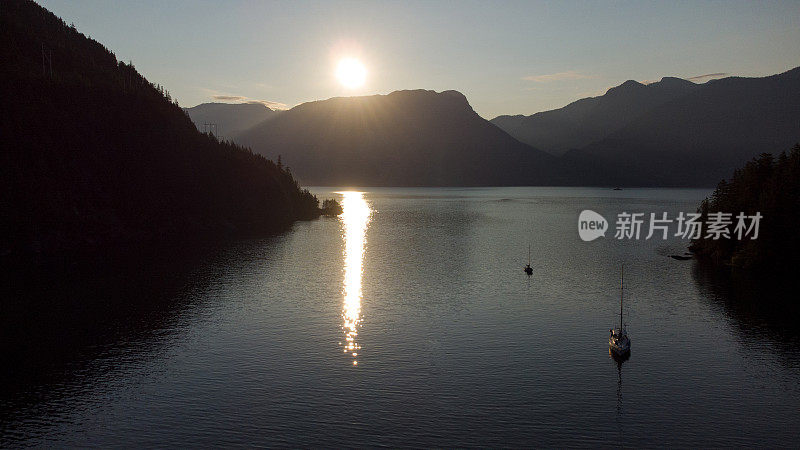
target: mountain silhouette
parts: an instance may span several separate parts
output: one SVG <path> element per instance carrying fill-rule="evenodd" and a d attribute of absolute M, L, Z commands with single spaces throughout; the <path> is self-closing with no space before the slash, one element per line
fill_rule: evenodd
<path fill-rule="evenodd" d="M 242 132 L 270 118 L 279 113 L 258 102 L 237 104 L 217 103 L 205 103 L 189 108 L 183 108 L 199 130 L 207 132 L 211 129 L 204 124 L 216 124 L 215 134 L 225 139 L 235 139 Z"/>
<path fill-rule="evenodd" d="M 294 220 L 313 217 L 319 214 L 316 197 L 301 189 L 289 173 L 250 150 L 199 133 L 188 117 L 163 88 L 146 80 L 132 65 L 117 61 L 114 54 L 97 42 L 83 35 L 44 8 L 29 0 L 3 0 L 0 17 L 0 38 L 7 44 L 0 47 L 0 96 L 3 100 L 1 175 L 3 186 L 0 198 L 0 254 L 109 248 L 158 241 L 174 242 L 183 239 L 217 239 L 228 236 L 270 232 L 288 228 Z"/>
<path fill-rule="evenodd" d="M 610 89 L 602 96 L 581 99 L 559 109 L 537 113 L 529 116 L 517 115 L 513 116 L 503 115 L 495 118 L 490 121 L 521 141 L 556 155 L 560 155 L 572 149 L 578 149 L 601 139 L 622 128 L 649 110 L 694 91 L 699 86 L 689 81 L 677 78 L 665 77 L 661 81 L 645 85 L 631 80 Z"/>
<path fill-rule="evenodd" d="M 688 93 L 651 109 L 605 137 L 578 150 L 571 151 L 563 158 L 570 164 L 583 167 L 584 175 L 607 184 L 620 184 L 658 186 L 713 186 L 751 158 L 764 152 L 775 153 L 787 150 L 800 140 L 800 67 L 781 74 L 760 78 L 731 77 L 707 82 Z M 593 168 L 589 174 L 585 164 L 590 161 Z"/>
<path fill-rule="evenodd" d="M 343 97 L 301 104 L 241 134 L 237 140 L 273 160 L 279 156 L 305 184 L 345 186 L 464 186 L 564 184 L 570 177 L 555 157 L 520 142 L 478 115 L 460 92 L 452 91 L 406 90 L 388 94 L 358 97 Z"/>
<path fill-rule="evenodd" d="M 670 76 L 648 85 L 629 80 L 599 96 L 579 100 L 559 109 L 526 116 L 500 116 L 489 122 L 477 115 L 463 95 L 456 91 L 405 90 L 383 95 L 332 98 L 303 104 L 279 113 L 261 104 L 204 104 L 182 110 L 165 89 L 146 80 L 131 63 L 118 62 L 114 54 L 30 0 L 9 0 L 3 3 L 0 36 L 12 45 L 0 46 L 0 91 L 4 99 L 2 141 L 9 150 L 2 155 L 2 252 L 13 246 L 65 247 L 184 236 L 252 233 L 285 228 L 295 219 L 317 215 L 316 198 L 299 188 L 298 180 L 310 185 L 367 186 L 613 185 L 626 186 L 712 186 L 752 157 L 764 152 L 780 152 L 800 141 L 800 68 L 764 78 L 731 77 L 698 84 Z M 196 124 L 216 123 L 218 134 L 236 145 L 196 131 Z M 284 166 L 269 161 L 281 156 Z"/>
<path fill-rule="evenodd" d="M 285 162 L 307 184 L 376 186 L 525 185 L 713 186 L 733 170 L 760 153 L 785 150 L 800 140 L 800 83 L 797 68 L 783 74 L 761 78 L 731 77 L 700 84 L 669 76 L 649 85 L 630 80 L 608 90 L 603 96 L 579 100 L 560 109 L 527 116 L 500 116 L 488 123 L 474 112 L 463 95 L 455 91 L 436 92 L 423 90 L 399 91 L 386 95 L 331 99 L 303 104 L 253 126 L 234 138 L 273 160 L 281 153 Z"/>

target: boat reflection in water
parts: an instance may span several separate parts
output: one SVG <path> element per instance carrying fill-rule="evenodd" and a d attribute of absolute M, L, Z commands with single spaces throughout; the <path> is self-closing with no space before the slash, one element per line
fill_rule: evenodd
<path fill-rule="evenodd" d="M 372 211 L 365 199 L 362 192 L 340 192 L 343 196 L 342 203 L 343 212 L 340 216 L 344 227 L 344 260 L 343 307 L 342 313 L 343 323 L 342 327 L 345 337 L 343 353 L 351 353 L 353 358 L 353 366 L 358 364 L 358 352 L 361 347 L 358 341 L 358 332 L 361 322 L 362 281 L 363 261 L 366 239 L 366 232 L 371 216 Z"/>
<path fill-rule="evenodd" d="M 609 355 L 614 362 L 617 368 L 618 375 L 616 395 L 617 399 L 616 411 L 619 419 L 623 413 L 622 404 L 622 367 L 624 362 L 630 358 L 630 351 L 623 354 L 618 354 L 613 351 L 609 348 Z"/>

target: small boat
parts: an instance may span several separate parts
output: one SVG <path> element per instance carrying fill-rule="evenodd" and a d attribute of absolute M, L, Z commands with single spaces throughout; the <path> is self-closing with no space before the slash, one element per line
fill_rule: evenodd
<path fill-rule="evenodd" d="M 629 354 L 631 342 L 623 323 L 623 314 L 624 270 L 623 266 L 621 279 L 620 298 L 620 320 L 619 327 L 610 330 L 609 344 L 609 348 L 611 352 L 619 356 L 621 356 Z"/>
<path fill-rule="evenodd" d="M 533 272 L 533 270 L 531 266 L 531 260 L 530 245 L 529 243 L 528 255 L 529 253 L 528 263 L 524 269 L 524 272 L 529 276 L 531 276 Z"/>
<path fill-rule="evenodd" d="M 613 188 L 614 191 L 619 191 L 623 189 L 619 187 L 618 187 Z"/>

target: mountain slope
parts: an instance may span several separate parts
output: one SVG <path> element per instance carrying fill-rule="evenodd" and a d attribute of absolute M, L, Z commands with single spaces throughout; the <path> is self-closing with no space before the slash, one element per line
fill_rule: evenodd
<path fill-rule="evenodd" d="M 349 186 L 454 186 L 563 184 L 567 178 L 564 170 L 552 156 L 521 143 L 475 113 L 463 95 L 455 91 L 436 92 L 420 90 L 362 97 L 336 98 L 299 105 L 240 135 L 238 141 L 271 158 L 279 156 L 308 184 Z"/>
<path fill-rule="evenodd" d="M 762 78 L 748 78 L 732 77 L 708 82 L 689 94 L 654 108 L 608 136 L 579 150 L 570 152 L 565 159 L 577 164 L 593 161 L 598 170 L 607 174 L 609 183 L 622 182 L 628 184 L 674 186 L 713 186 L 751 158 L 763 152 L 773 153 L 789 149 L 800 140 L 800 67 L 784 73 Z"/>
<path fill-rule="evenodd" d="M 287 228 L 295 219 L 313 217 L 318 213 L 316 198 L 300 190 L 292 176 L 271 162 L 243 148 L 222 143 L 197 131 L 188 117 L 161 87 L 151 84 L 130 65 L 119 62 L 107 48 L 77 32 L 47 10 L 28 0 L 4 0 L 0 17 L 0 37 L 6 45 L 0 46 L 0 96 L 3 100 L 2 121 L 2 189 L 0 196 L 0 253 L 95 248 L 179 238 L 217 238 L 230 235 L 267 232 Z M 43 66 L 43 52 L 49 61 Z"/>
<path fill-rule="evenodd" d="M 699 86 L 691 82 L 677 78 L 665 77 L 661 81 L 645 85 L 632 80 L 610 89 L 603 96 L 581 99 L 559 109 L 537 113 L 530 116 L 498 116 L 490 121 L 521 141 L 558 156 L 569 150 L 580 148 L 599 140 L 620 129 L 644 113 L 658 106 L 694 91 Z"/>
<path fill-rule="evenodd" d="M 215 103 L 206 103 L 184 109 L 199 130 L 205 131 L 204 124 L 210 123 L 216 125 L 216 134 L 226 139 L 235 139 L 240 133 L 260 123 L 273 117 L 277 112 L 260 103 L 245 103 L 237 104 Z"/>

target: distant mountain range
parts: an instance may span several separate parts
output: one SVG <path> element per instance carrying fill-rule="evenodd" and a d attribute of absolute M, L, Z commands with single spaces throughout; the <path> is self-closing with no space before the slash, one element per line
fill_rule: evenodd
<path fill-rule="evenodd" d="M 559 109 L 537 113 L 529 116 L 498 116 L 490 121 L 521 141 L 556 155 L 560 155 L 570 150 L 583 147 L 601 139 L 622 128 L 640 116 L 656 107 L 694 91 L 700 86 L 689 81 L 677 78 L 665 77 L 661 81 L 645 85 L 632 80 L 610 89 L 602 96 L 581 99 Z"/>
<path fill-rule="evenodd" d="M 580 149 L 571 151 L 564 158 L 574 165 L 591 161 L 594 168 L 593 174 L 604 173 L 608 179 L 631 185 L 668 186 L 710 186 L 732 175 L 732 171 L 763 152 L 776 153 L 787 151 L 800 141 L 800 67 L 784 73 L 761 78 L 747 78 L 733 77 L 710 81 L 681 96 L 650 109 L 619 129 Z"/>
<path fill-rule="evenodd" d="M 200 131 L 208 131 L 212 129 L 205 124 L 211 124 L 215 126 L 214 133 L 222 138 L 231 139 L 236 139 L 240 133 L 272 117 L 280 112 L 274 111 L 263 104 L 254 102 L 250 103 L 231 104 L 223 103 L 205 103 L 189 108 L 183 108 Z"/>
<path fill-rule="evenodd" d="M 570 183 L 570 177 L 557 158 L 518 141 L 477 114 L 461 93 L 454 91 L 437 92 L 422 90 L 396 91 L 387 95 L 336 98 L 302 104 L 282 113 L 239 135 L 237 141 L 272 159 L 280 155 L 302 182 L 308 184 L 346 186 L 442 186 L 541 185 Z"/>
<path fill-rule="evenodd" d="M 630 80 L 608 90 L 605 95 L 579 100 L 559 109 L 526 116 L 500 116 L 488 122 L 475 113 L 463 95 L 455 91 L 399 91 L 386 95 L 339 98 L 306 103 L 281 113 L 265 114 L 266 118 L 246 129 L 256 119 L 244 113 L 246 105 L 214 106 L 215 121 L 238 131 L 232 139 L 274 160 L 279 154 L 305 184 L 370 186 L 447 185 L 581 185 L 620 186 L 713 186 L 750 158 L 764 152 L 780 152 L 800 141 L 800 67 L 782 74 L 761 78 L 732 77 L 698 84 L 671 76 L 647 85 Z M 210 105 L 201 105 L 188 111 L 210 110 Z"/>

